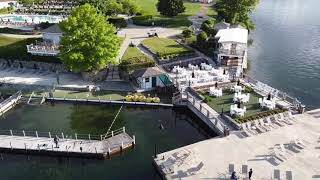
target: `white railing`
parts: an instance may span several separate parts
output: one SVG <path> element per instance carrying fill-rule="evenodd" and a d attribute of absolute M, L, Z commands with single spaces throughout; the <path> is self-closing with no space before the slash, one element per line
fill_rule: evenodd
<path fill-rule="evenodd" d="M 186 94 L 186 98 L 188 102 L 189 103 L 194 107 L 206 117 L 207 117 L 214 126 L 222 133 L 224 133 L 226 125 L 223 124 L 220 120 L 218 116 L 219 116 L 219 113 L 215 114 L 202 105 L 201 101 L 196 99 L 191 93 L 187 92 Z"/>
<path fill-rule="evenodd" d="M 32 45 L 27 45 L 27 52 L 32 54 L 49 55 L 54 55 L 52 56 L 59 54 L 60 50 L 59 52 L 59 46 L 55 46 L 51 45 L 47 46 L 43 45 L 34 45 L 30 44 Z"/>
<path fill-rule="evenodd" d="M 22 96 L 22 95 L 21 91 L 18 91 L 18 92 L 8 98 L 2 102 L 0 104 L 0 115 L 4 115 L 3 114 L 14 106 Z"/>
<path fill-rule="evenodd" d="M 287 102 L 291 105 L 292 108 L 297 109 L 301 107 L 304 107 L 304 103 L 303 105 L 298 99 L 288 95 L 288 94 L 270 86 L 255 79 L 254 79 L 247 75 L 245 75 L 245 77 L 243 79 L 248 85 L 256 91 L 262 93 L 260 94 L 266 95 L 270 94 L 274 97 Z"/>

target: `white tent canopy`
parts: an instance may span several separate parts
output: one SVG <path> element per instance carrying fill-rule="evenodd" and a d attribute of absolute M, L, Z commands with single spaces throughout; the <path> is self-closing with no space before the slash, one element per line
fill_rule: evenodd
<path fill-rule="evenodd" d="M 239 28 L 231 28 L 229 29 L 223 29 L 219 30 L 215 37 L 218 38 L 219 38 L 218 43 L 228 43 L 232 42 L 239 43 L 247 44 L 248 36 L 248 31 L 247 29 Z"/>

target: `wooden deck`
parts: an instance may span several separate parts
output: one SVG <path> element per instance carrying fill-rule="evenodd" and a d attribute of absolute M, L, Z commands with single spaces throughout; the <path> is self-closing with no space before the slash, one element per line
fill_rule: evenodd
<path fill-rule="evenodd" d="M 55 144 L 53 138 L 47 137 L 40 137 L 12 135 L 0 135 L 0 152 L 11 153 L 28 154 L 32 154 L 54 156 L 76 157 L 93 158 L 100 158 L 98 159 L 108 158 L 116 153 L 120 153 L 124 150 L 134 146 L 135 142 L 135 139 L 130 137 L 127 133 L 123 132 L 105 139 L 99 140 L 75 139 L 63 138 L 59 139 L 58 148 Z"/>

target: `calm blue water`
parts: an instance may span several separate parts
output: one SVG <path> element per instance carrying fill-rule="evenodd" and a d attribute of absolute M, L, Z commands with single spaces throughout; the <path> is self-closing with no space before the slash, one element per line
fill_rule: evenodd
<path fill-rule="evenodd" d="M 260 0 L 260 4 L 252 17 L 256 25 L 256 30 L 252 32 L 250 36 L 253 40 L 253 44 L 249 49 L 249 58 L 251 61 L 251 68 L 250 73 L 257 79 L 279 89 L 283 90 L 296 97 L 306 104 L 309 109 L 320 108 L 320 18 L 320 0 Z"/>
<path fill-rule="evenodd" d="M 2 15 L 4 16 L 0 16 L 0 18 L 4 20 L 4 21 L 8 21 L 8 19 L 12 22 L 23 22 L 27 21 L 29 23 L 33 22 L 36 23 L 46 22 L 53 23 L 57 23 L 63 20 L 63 18 L 58 16 L 44 15 Z"/>

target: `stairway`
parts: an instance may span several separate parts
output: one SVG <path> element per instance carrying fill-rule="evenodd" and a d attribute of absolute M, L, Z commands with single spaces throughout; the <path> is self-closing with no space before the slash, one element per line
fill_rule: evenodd
<path fill-rule="evenodd" d="M 111 67 L 110 65 L 109 71 L 107 76 L 106 81 L 120 81 L 119 71 L 118 70 L 118 66 L 116 66 L 112 65 Z"/>

